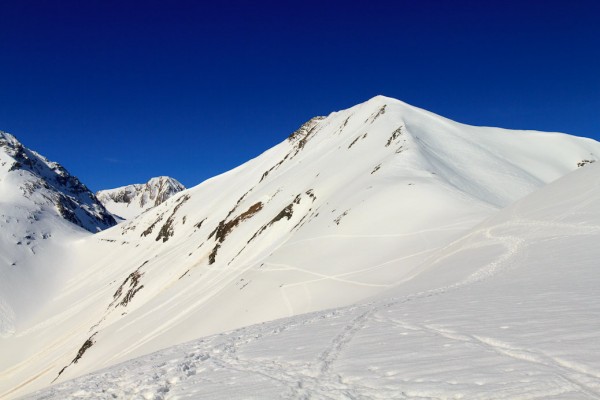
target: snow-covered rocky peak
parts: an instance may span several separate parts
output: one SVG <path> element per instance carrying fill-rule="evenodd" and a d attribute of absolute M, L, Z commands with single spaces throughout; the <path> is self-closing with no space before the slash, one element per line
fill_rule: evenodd
<path fill-rule="evenodd" d="M 110 212 L 124 219 L 130 219 L 135 217 L 143 212 L 160 204 L 177 193 L 185 190 L 185 187 L 175 179 L 167 176 L 151 178 L 148 182 L 141 184 L 133 184 L 113 189 L 103 190 L 96 193 L 98 198 Z"/>
<path fill-rule="evenodd" d="M 87 187 L 58 163 L 50 161 L 36 152 L 25 147 L 11 134 L 0 131 L 0 191 L 7 206 L 11 203 L 25 207 L 29 206 L 32 218 L 38 218 L 40 213 L 46 212 L 57 215 L 66 220 L 91 232 L 103 230 L 116 224 L 115 220 Z"/>

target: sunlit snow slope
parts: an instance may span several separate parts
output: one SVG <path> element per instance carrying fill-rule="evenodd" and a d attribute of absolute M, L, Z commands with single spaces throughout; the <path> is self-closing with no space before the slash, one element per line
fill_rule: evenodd
<path fill-rule="evenodd" d="M 476 227 L 460 239 L 434 254 L 421 266 L 416 277 L 366 303 L 269 322 L 179 345 L 37 393 L 29 398 L 57 399 L 98 397 L 172 399 L 288 398 L 343 399 L 596 399 L 600 397 L 600 250 L 600 165 L 592 165 L 575 172 L 521 200 Z"/>
<path fill-rule="evenodd" d="M 416 275 L 434 253 L 498 210 L 586 162 L 598 159 L 600 143 L 563 134 L 503 130 L 465 126 L 395 100 L 379 96 L 352 108 L 310 120 L 284 142 L 238 168 L 181 193 L 135 219 L 70 245 L 70 279 L 54 287 L 56 294 L 27 324 L 18 327 L 13 335 L 0 341 L 0 394 L 12 396 L 188 340 L 263 321 L 351 304 L 389 289 Z"/>
<path fill-rule="evenodd" d="M 173 178 L 165 176 L 159 176 L 151 179 L 144 184 L 134 184 L 112 189 L 97 191 L 96 196 L 111 213 L 121 218 L 126 220 L 134 218 L 153 207 L 157 206 L 176 194 L 186 189 L 182 184 Z"/>

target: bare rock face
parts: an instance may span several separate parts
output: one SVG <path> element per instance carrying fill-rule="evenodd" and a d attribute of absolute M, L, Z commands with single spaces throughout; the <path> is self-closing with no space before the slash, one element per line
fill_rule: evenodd
<path fill-rule="evenodd" d="M 161 176 L 150 179 L 146 184 L 134 184 L 114 189 L 102 190 L 96 193 L 98 198 L 110 212 L 124 219 L 131 219 L 144 212 L 162 203 L 174 195 L 186 189 L 180 182 L 173 178 L 165 176 Z"/>
<path fill-rule="evenodd" d="M 21 207 L 31 208 L 33 219 L 38 212 L 47 211 L 57 214 L 62 218 L 91 232 L 100 231 L 115 225 L 116 221 L 91 191 L 76 177 L 72 175 L 60 164 L 50 161 L 36 152 L 27 148 L 16 139 L 13 135 L 0 131 L 0 178 L 3 188 L 2 192 L 13 199 Z"/>

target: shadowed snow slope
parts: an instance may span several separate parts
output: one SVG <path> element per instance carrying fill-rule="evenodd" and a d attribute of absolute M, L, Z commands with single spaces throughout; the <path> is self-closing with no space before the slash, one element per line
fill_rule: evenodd
<path fill-rule="evenodd" d="M 112 189 L 98 191 L 96 195 L 106 208 L 112 213 L 123 219 L 127 220 L 136 217 L 147 210 L 160 204 L 177 193 L 186 189 L 180 182 L 170 177 L 162 176 L 150 179 L 146 184 L 135 184 Z"/>
<path fill-rule="evenodd" d="M 584 160 L 596 160 L 600 152 L 599 142 L 556 133 L 524 132 L 462 125 L 393 99 L 378 96 L 358 106 L 309 121 L 282 143 L 240 167 L 180 193 L 138 217 L 107 231 L 69 243 L 69 278 L 54 286 L 55 296 L 9 336 L 0 341 L 0 395 L 13 396 L 148 353 L 178 343 L 263 321 L 352 304 L 383 292 L 407 280 L 425 274 L 435 252 L 454 241 L 501 208 L 573 170 Z M 466 283 L 479 281 L 488 271 L 464 271 Z M 435 274 L 432 282 L 447 286 L 455 284 L 455 275 L 444 281 L 444 274 Z M 319 368 L 327 372 L 335 348 Z M 508 242 L 497 241 L 496 252 L 502 255 Z M 432 288 L 424 281 L 424 291 Z"/>
<path fill-rule="evenodd" d="M 505 209 L 476 227 L 460 239 L 435 253 L 417 269 L 415 277 L 369 301 L 350 306 L 277 320 L 205 338 L 163 350 L 45 390 L 29 397 L 46 399 L 95 398 L 100 394 L 106 398 L 209 399 L 249 398 L 388 399 L 596 399 L 600 397 L 600 273 L 598 261 L 600 256 L 600 165 L 591 165 L 572 173 Z"/>

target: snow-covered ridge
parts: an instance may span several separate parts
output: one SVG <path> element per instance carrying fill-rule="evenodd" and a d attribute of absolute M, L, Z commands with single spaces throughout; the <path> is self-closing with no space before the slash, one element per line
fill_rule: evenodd
<path fill-rule="evenodd" d="M 115 220 L 106 210 L 91 191 L 74 176 L 58 163 L 50 161 L 36 152 L 24 147 L 13 135 L 0 131 L 0 177 L 2 181 L 2 191 L 5 197 L 15 199 L 19 196 L 29 199 L 34 206 L 43 208 L 48 211 L 52 210 L 62 218 L 91 232 L 102 230 L 115 225 Z"/>
<path fill-rule="evenodd" d="M 40 309 L 35 319 L 24 324 L 0 344 L 0 371 L 11 371 L 0 385 L 0 394 L 12 396 L 192 339 L 282 317 L 350 305 L 393 288 L 414 276 L 433 255 L 497 211 L 578 167 L 585 160 L 598 160 L 600 143 L 563 134 L 474 127 L 460 124 L 381 95 L 364 103 L 311 121 L 278 145 L 237 168 L 169 198 L 160 205 L 116 227 L 74 243 L 68 252 L 72 275 L 55 288 L 57 295 Z"/>
<path fill-rule="evenodd" d="M 134 184 L 112 189 L 97 191 L 96 196 L 111 213 L 127 220 L 135 217 L 151 208 L 156 206 L 162 203 L 177 193 L 186 190 L 184 186 L 174 178 L 163 176 L 150 179 L 146 184 Z"/>

